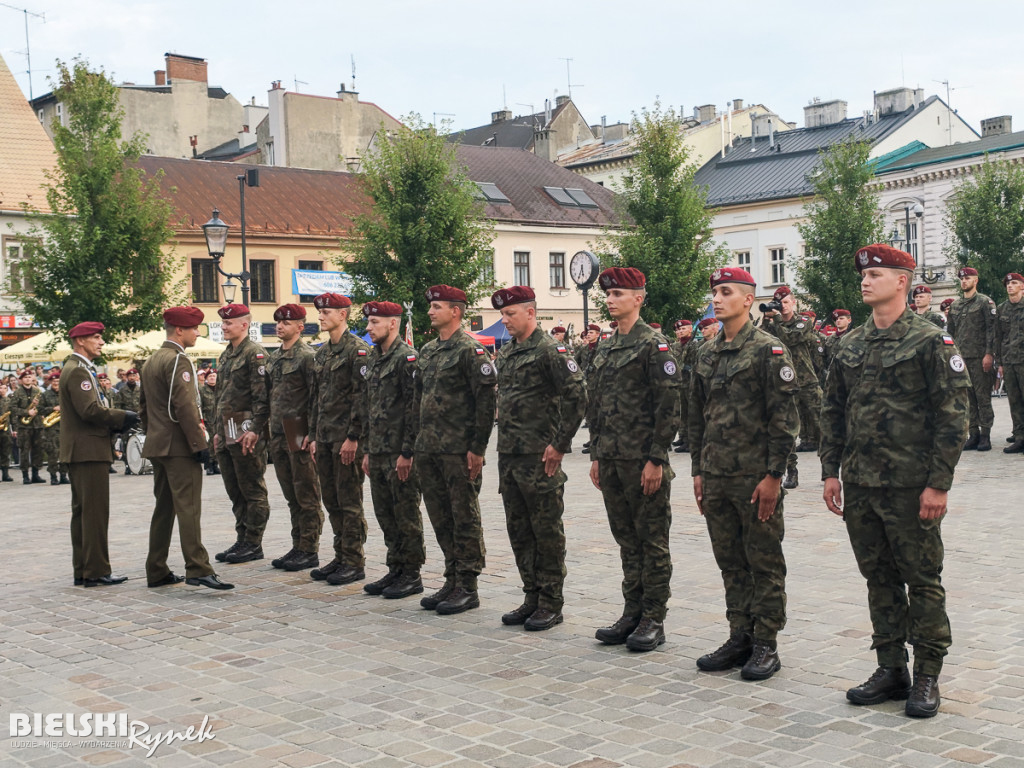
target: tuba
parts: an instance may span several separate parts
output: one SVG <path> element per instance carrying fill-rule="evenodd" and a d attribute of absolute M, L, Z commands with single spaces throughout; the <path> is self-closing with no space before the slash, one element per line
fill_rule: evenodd
<path fill-rule="evenodd" d="M 20 418 L 21 425 L 30 426 L 35 417 L 27 415 Z M 37 408 L 40 399 L 40 395 L 36 395 L 33 399 L 30 405 L 28 410 L 31 410 Z"/>
<path fill-rule="evenodd" d="M 11 411 L 9 410 L 0 415 L 0 431 L 4 431 L 8 428 L 10 420 L 11 415 Z"/>
<path fill-rule="evenodd" d="M 43 424 L 45 428 L 52 427 L 60 422 L 61 415 L 60 411 L 54 411 L 49 414 L 43 418 Z"/>

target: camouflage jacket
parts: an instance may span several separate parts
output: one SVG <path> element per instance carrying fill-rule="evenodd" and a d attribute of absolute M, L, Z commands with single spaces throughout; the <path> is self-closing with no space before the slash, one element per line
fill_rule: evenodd
<path fill-rule="evenodd" d="M 842 339 L 852 330 L 852 326 L 848 326 L 846 331 L 842 332 L 837 331 L 827 338 L 824 343 L 823 361 L 824 371 L 826 376 L 832 365 Z"/>
<path fill-rule="evenodd" d="M 204 383 L 199 385 L 200 400 L 202 417 L 212 437 L 213 432 L 211 430 L 215 419 L 216 403 L 216 393 L 217 387 L 211 387 Z"/>
<path fill-rule="evenodd" d="M 60 405 L 59 393 L 49 388 L 44 390 L 39 404 L 39 414 L 44 418 L 52 413 L 56 407 Z M 47 428 L 48 431 L 53 430 L 59 431 L 59 424 Z"/>
<path fill-rule="evenodd" d="M 19 431 L 23 429 L 43 429 L 41 408 L 43 392 L 39 387 L 35 386 L 29 389 L 19 384 L 10 396 L 11 416 L 11 422 L 14 430 Z M 31 409 L 33 400 L 38 398 L 36 405 L 37 414 L 29 425 L 21 424 L 21 418 L 27 416 L 27 412 Z"/>
<path fill-rule="evenodd" d="M 389 350 L 384 353 L 378 344 L 373 347 L 368 356 L 365 391 L 363 400 L 364 420 L 367 426 L 367 437 L 366 452 L 373 455 L 386 454 L 402 454 L 408 458 L 412 456 L 415 447 L 417 426 L 415 416 L 415 374 L 418 357 L 416 351 L 400 338 L 396 338 Z"/>
<path fill-rule="evenodd" d="M 7 421 L 7 425 L 0 430 L 0 433 L 9 433 L 14 427 L 14 415 L 12 411 L 11 399 L 13 395 L 9 394 L 0 399 L 0 415 L 7 413 L 11 413 Z"/>
<path fill-rule="evenodd" d="M 930 309 L 923 312 L 918 312 L 912 308 L 912 312 L 922 319 L 924 319 L 932 323 L 941 329 L 945 329 L 946 321 L 943 315 Z"/>
<path fill-rule="evenodd" d="M 126 383 L 121 389 L 117 391 L 113 398 L 112 407 L 124 410 L 139 411 L 140 406 L 141 386 L 138 384 L 133 388 Z"/>
<path fill-rule="evenodd" d="M 679 341 L 672 342 L 671 348 L 679 367 L 682 382 L 685 386 L 690 381 L 697 350 L 699 345 L 696 339 L 691 336 L 685 344 Z"/>
<path fill-rule="evenodd" d="M 268 366 L 270 393 L 270 434 L 284 435 L 283 418 L 305 417 L 309 419 L 314 388 L 314 352 L 307 343 L 300 339 L 288 351 L 280 348 L 270 353 Z"/>
<path fill-rule="evenodd" d="M 780 474 L 785 472 L 788 458 L 795 445 L 800 426 L 796 395 L 799 390 L 790 355 L 778 339 L 755 327 L 748 321 L 732 341 L 726 341 L 723 332 L 701 347 L 694 370 L 689 403 L 687 433 L 691 456 L 691 475 L 708 474 L 724 476 L 763 476 L 770 471 Z"/>
<path fill-rule="evenodd" d="M 315 383 L 314 397 L 311 407 L 310 430 L 310 440 L 328 443 L 341 443 L 348 439 L 362 441 L 366 438 L 365 430 L 363 398 L 366 385 L 365 377 L 368 370 L 369 345 L 353 334 L 345 330 L 337 344 L 328 340 L 316 351 L 314 359 Z"/>
<path fill-rule="evenodd" d="M 593 348 L 588 344 L 584 344 L 574 352 L 574 357 L 585 380 L 587 375 L 587 370 L 593 358 L 596 348 L 596 344 Z"/>
<path fill-rule="evenodd" d="M 628 334 L 616 333 L 598 346 L 588 384 L 590 399 L 587 416 L 590 431 L 592 460 L 653 460 L 657 463 L 667 463 L 668 453 L 679 428 L 681 378 L 667 339 L 641 321 L 637 322 Z"/>
<path fill-rule="evenodd" d="M 543 453 L 549 444 L 560 453 L 570 453 L 572 439 L 581 423 L 586 410 L 586 397 L 582 375 L 578 363 L 569 354 L 565 346 L 553 340 L 538 328 L 525 340 L 508 342 L 501 347 L 496 360 L 497 370 L 498 452 L 510 454 Z"/>
<path fill-rule="evenodd" d="M 447 340 L 434 339 L 423 346 L 417 362 L 415 398 L 417 426 L 416 451 L 443 454 L 484 454 L 495 420 L 495 377 L 494 366 L 485 349 L 460 329 Z"/>
<path fill-rule="evenodd" d="M 997 308 L 993 300 L 979 293 L 969 299 L 959 298 L 949 307 L 947 331 L 953 338 L 960 353 L 967 359 L 980 358 L 989 354 L 995 355 L 996 347 L 996 322 Z"/>
<path fill-rule="evenodd" d="M 763 326 L 764 330 L 780 339 L 792 358 L 792 366 L 796 373 L 796 382 L 799 388 L 814 387 L 819 384 L 815 359 L 820 353 L 821 341 L 813 322 L 804 320 L 797 312 L 789 321 L 784 321 L 780 315 L 776 315 Z"/>
<path fill-rule="evenodd" d="M 997 314 L 996 355 L 1000 365 L 1007 364 L 1024 364 L 1024 299 L 1014 304 L 1008 300 L 999 306 Z"/>
<path fill-rule="evenodd" d="M 820 421 L 821 437 L 819 449 L 823 478 L 843 476 L 843 481 L 870 487 L 930 487 L 940 490 L 949 490 L 967 433 L 969 375 L 952 338 L 908 310 L 889 328 L 877 330 L 872 319 L 844 335 L 827 380 Z"/>
<path fill-rule="evenodd" d="M 220 436 L 222 446 L 225 438 L 224 414 L 248 412 L 252 414 L 251 431 L 262 437 L 265 433 L 269 417 L 269 397 L 266 374 L 267 356 L 265 349 L 246 337 L 237 347 L 229 344 L 218 360 L 214 424 L 208 426 L 212 432 Z"/>

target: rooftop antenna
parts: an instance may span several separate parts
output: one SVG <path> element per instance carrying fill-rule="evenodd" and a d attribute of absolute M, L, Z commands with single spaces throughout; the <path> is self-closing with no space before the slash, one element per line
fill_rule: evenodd
<path fill-rule="evenodd" d="M 574 59 L 569 57 L 558 57 L 566 62 L 567 72 L 567 80 L 568 96 L 571 101 L 572 97 L 572 87 L 585 87 L 581 84 L 573 84 L 572 82 L 570 66 Z"/>
<path fill-rule="evenodd" d="M 306 81 L 302 81 L 297 79 L 297 75 L 293 75 L 294 84 L 296 93 L 300 93 L 299 84 L 310 84 Z"/>
<path fill-rule="evenodd" d="M 355 62 L 354 55 L 351 55 L 350 58 L 351 62 L 352 84 L 351 90 L 356 92 L 356 66 Z"/>
<path fill-rule="evenodd" d="M 34 97 L 33 92 L 31 58 L 29 40 L 29 31 L 28 22 L 29 16 L 42 19 L 45 24 L 45 13 L 41 14 L 37 13 L 2 2 L 0 2 L 0 6 L 23 13 L 24 19 L 26 45 L 25 54 L 27 62 L 26 75 L 28 75 L 29 89 L 29 100 L 31 101 Z"/>
<path fill-rule="evenodd" d="M 436 133 L 438 126 L 437 118 L 440 116 L 443 118 L 454 118 L 456 115 L 453 113 L 433 112 L 433 122 L 432 124 Z"/>
<path fill-rule="evenodd" d="M 503 95 L 502 100 L 503 110 L 508 110 L 507 103 L 507 98 L 506 87 L 504 82 L 502 86 Z"/>
<path fill-rule="evenodd" d="M 530 111 L 529 110 L 529 115 L 532 117 L 534 114 L 534 104 L 516 103 L 517 107 L 518 106 L 528 107 Z"/>
<path fill-rule="evenodd" d="M 951 88 L 948 79 L 940 81 L 936 80 L 933 81 L 945 86 L 946 90 L 947 122 L 947 145 L 953 145 L 952 136 L 951 116 L 953 112 L 951 105 L 950 97 L 951 91 L 957 90 L 960 88 Z"/>

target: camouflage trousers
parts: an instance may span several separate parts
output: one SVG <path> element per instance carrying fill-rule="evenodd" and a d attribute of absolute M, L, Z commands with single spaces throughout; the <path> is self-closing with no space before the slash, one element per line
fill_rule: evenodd
<path fill-rule="evenodd" d="M 349 465 L 343 464 L 339 452 L 343 443 L 317 442 L 315 457 L 322 497 L 333 532 L 334 559 L 346 566 L 363 567 L 365 563 L 364 546 L 367 536 L 367 528 L 363 507 L 363 489 L 362 452 L 357 452 L 355 460 Z"/>
<path fill-rule="evenodd" d="M 482 475 L 470 481 L 466 454 L 418 454 L 415 461 L 419 464 L 418 475 L 427 512 L 445 561 L 444 575 L 445 581 L 472 591 L 476 589 L 478 576 L 485 566 L 485 550 L 478 497 L 482 482 Z"/>
<path fill-rule="evenodd" d="M 12 460 L 13 441 L 10 433 L 7 429 L 0 432 L 0 467 L 7 469 L 11 466 Z"/>
<path fill-rule="evenodd" d="M 256 545 L 261 545 L 270 512 L 264 476 L 267 462 L 266 443 L 262 438 L 256 445 L 252 454 L 243 456 L 240 443 L 224 446 L 223 441 L 216 453 L 224 485 L 232 504 L 237 540 Z"/>
<path fill-rule="evenodd" d="M 318 552 L 324 517 L 321 505 L 320 485 L 315 461 L 308 451 L 289 452 L 284 434 L 270 435 L 269 452 L 278 481 L 289 508 L 290 513 L 292 546 L 303 552 Z"/>
<path fill-rule="evenodd" d="M 30 469 L 41 469 L 44 463 L 43 429 L 29 428 L 22 425 L 18 430 L 18 443 L 20 455 L 20 467 L 23 471 Z"/>
<path fill-rule="evenodd" d="M 649 496 L 643 495 L 641 481 L 645 460 L 619 460 L 601 459 L 599 463 L 599 481 L 611 532 L 619 547 L 623 573 L 622 590 L 624 601 L 623 616 L 642 616 L 663 622 L 667 613 L 667 602 L 671 594 L 672 563 L 669 547 L 669 531 L 671 523 L 670 487 L 674 473 L 669 465 L 664 465 L 662 485 L 657 492 Z"/>
<path fill-rule="evenodd" d="M 47 471 L 51 476 L 60 472 L 67 472 L 67 464 L 61 464 L 59 461 L 60 445 L 60 430 L 59 426 L 44 429 L 43 434 L 43 444 L 46 457 Z"/>
<path fill-rule="evenodd" d="M 969 428 L 972 433 L 981 430 L 990 430 L 994 421 L 994 413 L 991 401 L 993 388 L 996 378 L 995 368 L 989 372 L 984 372 L 982 358 L 964 358 L 966 368 L 971 380 L 971 386 L 968 390 L 969 397 L 970 415 Z"/>
<path fill-rule="evenodd" d="M 822 390 L 817 385 L 809 387 L 802 387 L 797 394 L 797 403 L 800 422 L 800 430 L 799 434 L 800 440 L 812 443 L 818 443 L 820 438 L 820 414 L 822 395 Z M 798 456 L 795 450 L 787 458 L 787 470 L 797 469 L 798 461 Z"/>
<path fill-rule="evenodd" d="M 407 480 L 403 482 L 399 479 L 395 467 L 400 454 L 371 454 L 368 461 L 371 498 L 373 503 L 375 516 L 381 529 L 387 550 L 386 561 L 389 571 L 418 572 L 425 560 L 425 550 L 422 517 L 420 510 L 420 492 L 416 460 Z"/>
<path fill-rule="evenodd" d="M 873 628 L 872 643 L 880 666 L 895 666 L 905 664 L 907 641 L 914 647 L 914 671 L 938 676 L 952 639 L 945 606 L 945 592 L 941 582 L 944 551 L 941 535 L 941 519 L 924 521 L 919 518 L 919 498 L 924 488 L 872 488 L 846 483 L 844 517 L 853 550 L 861 573 L 867 581 L 869 610 Z"/>
<path fill-rule="evenodd" d="M 508 534 L 525 594 L 524 604 L 560 613 L 563 606 L 563 586 L 567 571 L 565 566 L 566 544 L 562 520 L 563 510 L 563 487 L 567 478 L 560 468 L 552 478 L 546 475 L 541 454 L 498 454 L 499 492 L 502 496 Z"/>
<path fill-rule="evenodd" d="M 757 506 L 750 501 L 755 488 L 764 476 L 727 477 L 704 474 L 703 479 L 703 511 L 715 558 L 721 572 L 725 589 L 726 613 L 731 633 L 746 632 L 775 648 L 777 634 L 786 625 L 786 598 L 785 583 L 787 568 L 782 548 L 784 535 L 783 490 L 773 515 L 765 522 L 758 521 Z"/>
<path fill-rule="evenodd" d="M 1007 396 L 1012 422 L 1013 436 L 1015 440 L 1024 440 L 1024 364 L 1003 364 L 1004 388 Z"/>
<path fill-rule="evenodd" d="M 684 442 L 688 442 L 687 432 L 688 426 L 688 411 L 690 388 L 690 381 L 689 374 L 684 374 L 683 384 L 680 389 L 680 428 L 678 434 L 678 438 Z"/>

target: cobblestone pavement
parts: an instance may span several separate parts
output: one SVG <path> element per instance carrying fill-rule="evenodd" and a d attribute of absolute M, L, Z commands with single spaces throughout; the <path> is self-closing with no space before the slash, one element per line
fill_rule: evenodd
<path fill-rule="evenodd" d="M 945 527 L 947 591 L 954 641 L 942 680 L 943 711 L 935 720 L 910 721 L 897 701 L 864 709 L 847 704 L 843 692 L 874 670 L 865 592 L 841 522 L 823 509 L 816 457 L 800 453 L 802 485 L 786 499 L 789 623 L 778 644 L 784 668 L 770 682 L 750 683 L 732 673 L 698 673 L 693 661 L 725 640 L 723 592 L 704 527 L 692 499 L 687 456 L 674 458 L 673 592 L 667 623 L 668 643 L 645 655 L 596 643 L 593 632 L 621 615 L 619 560 L 599 495 L 587 480 L 587 456 L 568 455 L 566 623 L 552 630 L 533 634 L 500 625 L 500 614 L 520 604 L 518 580 L 504 528 L 493 453 L 486 468 L 482 504 L 488 553 L 479 609 L 448 618 L 420 609 L 417 598 L 391 601 L 363 595 L 360 583 L 336 588 L 272 569 L 268 560 L 289 549 L 287 511 L 271 470 L 272 512 L 263 561 L 218 568 L 238 589 L 226 593 L 185 586 L 146 589 L 144 570 L 152 477 L 112 476 L 111 554 L 115 571 L 131 577 L 123 586 L 87 589 L 71 586 L 68 486 L 0 486 L 3 569 L 0 573 L 0 718 L 13 713 L 123 713 L 158 732 L 183 731 L 208 717 L 213 739 L 160 745 L 149 761 L 141 748 L 71 736 L 7 738 L 0 748 L 1 766 L 131 765 L 202 766 L 464 766 L 593 768 L 883 766 L 1024 766 L 1024 603 L 1020 525 L 1024 457 L 1001 454 L 1009 419 L 1005 400 L 997 400 L 993 452 L 964 454 Z M 205 478 L 204 539 L 212 553 L 233 541 L 233 520 L 219 477 Z M 368 505 L 367 579 L 382 573 L 383 543 Z M 428 526 L 427 589 L 439 587 L 439 553 Z M 182 573 L 181 555 L 172 545 L 171 567 Z"/>

